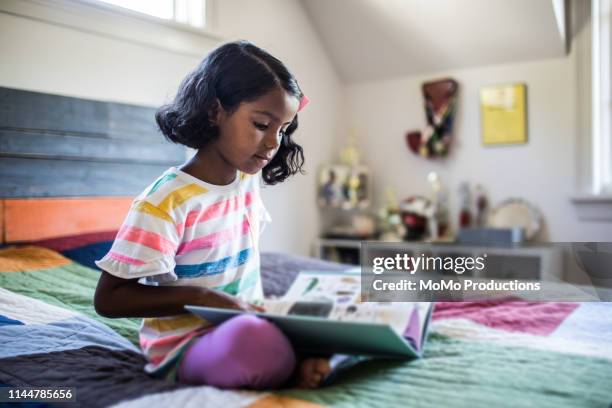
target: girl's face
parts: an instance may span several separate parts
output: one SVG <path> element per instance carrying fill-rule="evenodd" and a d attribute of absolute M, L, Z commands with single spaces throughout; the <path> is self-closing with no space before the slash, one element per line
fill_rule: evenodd
<path fill-rule="evenodd" d="M 223 160 L 233 168 L 249 174 L 257 173 L 271 160 L 278 150 L 283 134 L 297 113 L 299 100 L 280 88 L 276 88 L 252 102 L 242 102 L 233 113 L 229 114 L 221 108 L 217 115 L 217 124 L 219 128 L 219 137 L 214 141 L 214 146 Z"/>

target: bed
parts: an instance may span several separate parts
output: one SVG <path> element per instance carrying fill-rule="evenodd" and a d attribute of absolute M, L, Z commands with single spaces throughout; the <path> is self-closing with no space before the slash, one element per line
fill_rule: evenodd
<path fill-rule="evenodd" d="M 240 407 L 310 407 L 321 406 L 346 407 L 518 407 L 609 407 L 612 402 L 612 304 L 606 303 L 499 301 L 463 303 L 437 303 L 423 358 L 407 362 L 375 360 L 365 361 L 340 374 L 331 385 L 317 390 L 284 389 L 261 392 L 222 390 L 207 386 L 187 386 L 147 376 L 143 370 L 145 360 L 137 346 L 138 319 L 105 319 L 96 314 L 91 301 L 100 271 L 92 263 L 107 251 L 131 199 L 128 191 L 111 191 L 102 197 L 97 193 L 126 168 L 118 165 L 101 185 L 76 189 L 74 184 L 28 177 L 31 171 L 73 172 L 76 159 L 90 163 L 83 177 L 100 182 L 95 169 L 107 165 L 108 153 L 97 149 L 98 156 L 83 160 L 83 154 L 67 152 L 48 154 L 49 147 L 35 146 L 38 155 L 22 152 L 25 148 L 13 134 L 10 145 L 11 165 L 1 164 L 12 171 L 10 184 L 3 178 L 0 205 L 0 345 L 0 386 L 52 386 L 75 387 L 77 401 L 59 406 L 107 407 Z M 265 295 L 282 295 L 300 270 L 343 270 L 347 266 L 309 258 L 278 253 L 262 253 L 262 271 Z M 146 114 L 135 108 L 111 107 L 114 126 L 108 136 L 120 141 L 117 120 Z M 63 104 L 83 115 L 102 111 L 99 105 L 75 108 L 79 101 L 50 100 L 55 107 Z M 35 131 L 47 135 L 93 138 L 105 133 L 102 124 L 94 137 L 77 128 L 62 132 Z M 138 161 L 135 179 L 167 163 Z M 0 122 L 3 140 L 9 132 L 33 132 L 24 125 Z M 13 99 L 26 98 L 33 107 L 47 96 L 3 91 Z"/>
<path fill-rule="evenodd" d="M 106 319 L 96 315 L 91 302 L 99 272 L 68 258 L 71 254 L 83 259 L 109 245 L 111 241 L 92 242 L 79 246 L 46 240 L 33 245 L 9 246 L 0 250 L 0 366 L 0 383 L 13 386 L 76 386 L 79 406 L 93 407 L 114 406 L 128 407 L 161 406 L 257 406 L 312 403 L 328 406 L 411 406 L 428 407 L 451 406 L 593 406 L 608 407 L 611 401 L 612 379 L 612 307 L 606 303 L 538 303 L 516 302 L 437 303 L 431 331 L 423 359 L 409 362 L 370 361 L 363 363 L 340 375 L 333 385 L 314 391 L 290 389 L 268 392 L 224 391 L 205 386 L 189 387 L 148 377 L 142 370 L 145 361 L 137 346 L 138 321 L 134 319 Z M 343 266 L 308 258 L 265 252 L 262 256 L 262 270 L 266 295 L 281 295 L 299 270 L 340 270 Z M 56 246 L 65 254 L 49 248 Z"/>

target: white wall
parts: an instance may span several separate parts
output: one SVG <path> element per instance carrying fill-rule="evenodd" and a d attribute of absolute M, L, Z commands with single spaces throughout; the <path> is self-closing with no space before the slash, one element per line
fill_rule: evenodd
<path fill-rule="evenodd" d="M 483 184 L 488 191 L 490 200 L 493 205 L 508 197 L 521 197 L 536 205 L 545 217 L 545 228 L 539 238 L 555 241 L 578 241 L 583 240 L 612 241 L 612 224 L 600 222 L 580 222 L 577 217 L 569 196 L 576 193 L 576 151 L 577 137 L 586 136 L 576 129 L 575 66 L 574 55 L 565 58 L 449 71 L 350 86 L 347 91 L 347 114 L 349 125 L 355 125 L 360 131 L 360 141 L 367 164 L 373 169 L 375 180 L 375 195 L 380 198 L 386 186 L 393 186 L 401 199 L 414 194 L 430 194 L 426 179 L 428 172 L 437 170 L 451 194 L 452 222 L 457 223 L 457 187 L 463 181 Z M 404 136 L 407 130 L 423 128 L 425 120 L 420 86 L 424 81 L 451 76 L 459 82 L 460 90 L 451 157 L 436 161 L 424 160 L 407 149 Z M 527 87 L 528 144 L 498 147 L 483 147 L 480 130 L 479 89 L 485 85 L 511 83 L 525 83 Z"/>
<path fill-rule="evenodd" d="M 0 86 L 10 87 L 94 99 L 157 106 L 164 102 L 167 96 L 173 94 L 182 76 L 198 62 L 197 58 L 191 57 L 60 26 L 6 14 L 0 14 L 0 50 L 3 62 L 0 66 Z M 203 54 L 215 44 L 209 40 L 203 40 L 202 49 Z"/>
<path fill-rule="evenodd" d="M 189 36 L 191 49 L 201 49 L 201 53 L 173 52 L 163 48 L 129 42 L 111 35 L 102 35 L 86 28 L 78 29 L 0 12 L 0 54 L 3 62 L 0 66 L 0 86 L 10 87 L 94 99 L 140 104 L 157 107 L 173 96 L 180 81 L 218 41 L 214 38 Z M 301 124 L 296 137 L 305 149 L 308 174 L 265 190 L 264 197 L 274 220 L 262 239 L 262 249 L 308 254 L 311 243 L 317 232 L 317 212 L 313 204 L 315 200 L 315 170 L 319 163 L 329 161 L 334 136 L 342 121 L 340 84 L 317 38 L 297 0 L 270 0 L 266 2 L 242 0 L 224 0 L 218 2 L 213 18 L 216 30 L 229 40 L 240 38 L 249 40 L 269 51 L 287 64 L 297 77 L 304 91 L 313 102 L 300 114 Z M 19 3 L 11 0 L 3 6 L 33 8 L 39 14 L 42 6 L 35 2 Z M 75 18 L 82 18 L 81 14 L 75 12 Z"/>

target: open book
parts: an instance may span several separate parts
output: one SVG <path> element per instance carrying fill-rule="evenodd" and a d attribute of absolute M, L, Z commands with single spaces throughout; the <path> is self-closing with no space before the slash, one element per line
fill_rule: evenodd
<path fill-rule="evenodd" d="M 360 276 L 358 272 L 301 272 L 286 294 L 281 299 L 267 299 L 257 303 L 265 308 L 266 312 L 258 313 L 187 305 L 186 309 L 213 324 L 218 324 L 234 316 L 244 313 L 251 313 L 274 322 L 289 338 L 296 349 L 305 352 L 332 354 L 336 353 L 383 357 L 406 358 L 420 357 L 432 311 L 432 303 L 381 303 L 360 301 Z"/>

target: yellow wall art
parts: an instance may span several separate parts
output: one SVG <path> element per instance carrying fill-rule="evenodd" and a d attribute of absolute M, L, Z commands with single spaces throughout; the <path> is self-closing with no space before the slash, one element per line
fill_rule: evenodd
<path fill-rule="evenodd" d="M 527 142 L 526 92 L 526 88 L 525 84 L 510 84 L 506 85 L 489 86 L 481 88 L 480 96 L 482 131 L 482 141 L 486 145 L 521 144 Z"/>

